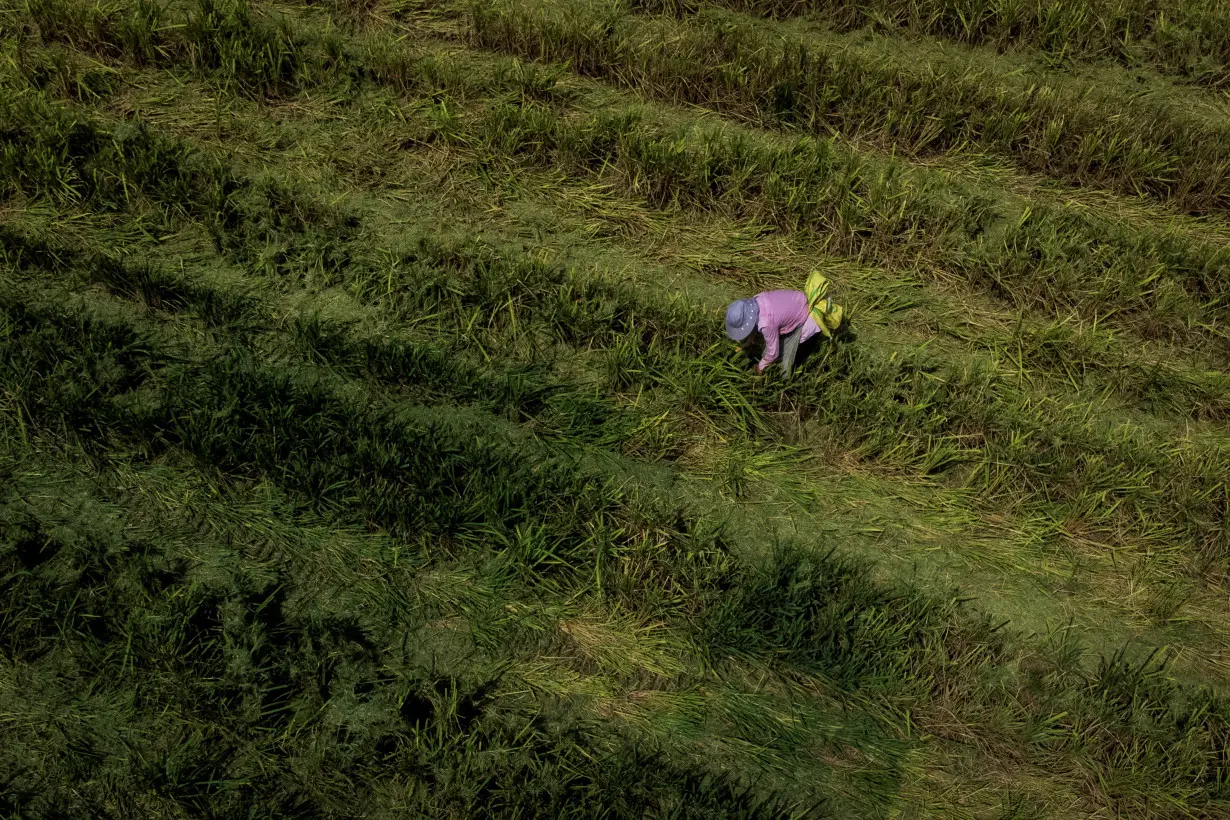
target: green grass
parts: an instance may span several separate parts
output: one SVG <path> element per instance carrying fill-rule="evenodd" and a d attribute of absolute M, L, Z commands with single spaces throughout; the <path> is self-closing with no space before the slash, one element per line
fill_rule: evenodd
<path fill-rule="evenodd" d="M 884 0 L 877 2 L 829 2 L 825 0 L 725 0 L 720 5 L 774 17 L 812 15 L 842 30 L 872 29 L 889 33 L 924 34 L 1003 50 L 1036 51 L 1054 60 L 1106 60 L 1130 68 L 1151 67 L 1197 84 L 1223 89 L 1230 81 L 1230 36 L 1230 14 L 1222 3 L 1145 3 L 1137 0 L 1087 3 L 1076 5 L 1025 0 L 1003 0 L 999 2 Z M 637 0 L 638 7 L 657 11 L 694 12 L 704 8 L 704 3 L 673 0 Z"/>
<path fill-rule="evenodd" d="M 434 816 L 1217 816 L 1229 803 L 1226 615 L 1226 396 L 1222 226 L 1123 198 L 1043 185 L 954 144 L 942 164 L 840 137 L 799 140 L 714 97 L 696 98 L 712 110 L 672 106 L 671 77 L 628 83 L 598 67 L 527 64 L 463 46 L 453 9 L 421 5 L 40 4 L 6 6 L 0 24 L 14 35 L 0 79 L 0 585 L 0 704 L 5 811 L 23 816 L 429 815 Z M 857 341 L 816 349 L 793 380 L 754 380 L 719 332 L 722 305 L 745 292 L 797 282 L 818 264 L 835 275 L 856 315 Z"/>
<path fill-rule="evenodd" d="M 1225 110 L 1206 116 L 1199 100 L 1160 84 L 1145 96 L 1135 84 L 1118 87 L 1099 75 L 1068 79 L 1007 58 L 974 60 L 961 51 L 901 45 L 891 38 L 836 37 L 825 32 L 727 14 L 706 14 L 666 23 L 580 2 L 547 5 L 513 3 L 474 6 L 472 32 L 475 43 L 536 59 L 566 60 L 584 74 L 613 79 L 676 101 L 700 104 L 739 116 L 764 127 L 785 126 L 824 135 L 836 132 L 921 156 L 975 149 L 1007 156 L 1026 168 L 1077 184 L 1155 196 L 1191 212 L 1224 211 L 1227 183 Z M 665 40 L 673 45 L 669 51 L 654 47 Z"/>

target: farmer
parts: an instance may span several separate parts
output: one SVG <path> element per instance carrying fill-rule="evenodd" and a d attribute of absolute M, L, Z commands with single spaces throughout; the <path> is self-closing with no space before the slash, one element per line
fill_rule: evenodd
<path fill-rule="evenodd" d="M 789 377 L 799 345 L 818 334 L 831 339 L 842 324 L 844 312 L 842 307 L 833 303 L 828 280 L 817 271 L 812 271 L 803 290 L 774 290 L 736 301 L 729 306 L 726 313 L 726 332 L 729 338 L 738 342 L 750 341 L 758 330 L 764 341 L 763 355 L 757 366 L 757 372 L 761 373 L 779 357 L 779 346 L 783 372 Z"/>

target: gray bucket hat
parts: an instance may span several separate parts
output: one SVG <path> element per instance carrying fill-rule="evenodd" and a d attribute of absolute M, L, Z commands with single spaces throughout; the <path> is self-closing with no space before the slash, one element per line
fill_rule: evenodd
<path fill-rule="evenodd" d="M 741 341 L 747 338 L 757 327 L 759 308 L 754 298 L 746 298 L 733 302 L 726 311 L 726 333 L 732 340 Z"/>

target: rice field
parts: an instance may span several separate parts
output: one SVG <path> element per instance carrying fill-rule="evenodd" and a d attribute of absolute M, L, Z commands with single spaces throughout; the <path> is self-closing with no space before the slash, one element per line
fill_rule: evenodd
<path fill-rule="evenodd" d="M 0 807 L 8 817 L 683 817 L 1212 818 L 1230 815 L 1230 11 L 1222 1 L 1045 0 L 473 0 L 0 0 Z M 789 381 L 773 368 L 763 378 L 721 330 L 727 303 L 763 290 L 800 287 L 812 269 L 838 283 L 856 338 L 811 345 Z"/>

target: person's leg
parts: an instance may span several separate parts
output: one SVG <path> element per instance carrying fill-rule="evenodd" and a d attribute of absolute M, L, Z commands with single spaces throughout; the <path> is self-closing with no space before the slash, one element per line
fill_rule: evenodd
<path fill-rule="evenodd" d="M 790 377 L 793 365 L 804 330 L 804 325 L 801 325 L 793 331 L 782 336 L 781 363 L 784 374 L 786 378 Z"/>
<path fill-rule="evenodd" d="M 785 375 L 789 377 L 796 362 L 800 346 L 812 338 L 820 334 L 821 330 L 812 318 L 808 317 L 801 325 L 789 334 L 782 336 L 782 365 Z"/>

